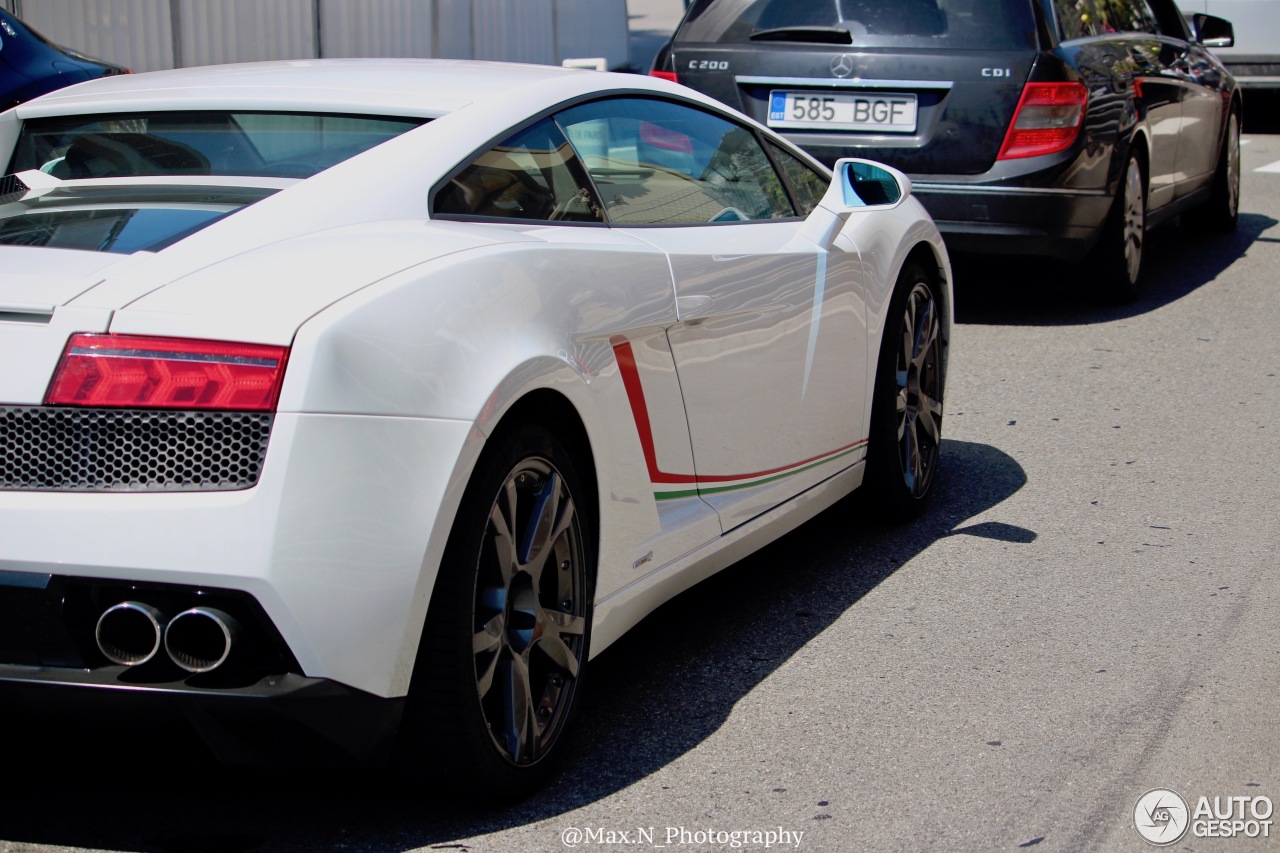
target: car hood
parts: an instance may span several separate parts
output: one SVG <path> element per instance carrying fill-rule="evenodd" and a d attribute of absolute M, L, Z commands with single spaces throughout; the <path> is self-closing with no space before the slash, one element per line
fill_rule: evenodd
<path fill-rule="evenodd" d="M 0 315 L 11 313 L 51 314 L 56 307 L 67 304 L 93 287 L 113 268 L 126 268 L 138 262 L 133 257 L 81 251 L 13 246 L 0 246 Z"/>

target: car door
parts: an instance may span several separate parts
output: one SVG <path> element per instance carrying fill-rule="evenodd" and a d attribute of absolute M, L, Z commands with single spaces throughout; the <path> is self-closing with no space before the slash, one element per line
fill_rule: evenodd
<path fill-rule="evenodd" d="M 1168 67 L 1176 58 L 1175 46 L 1160 38 L 1156 19 L 1145 0 L 1052 0 L 1064 46 L 1091 92 L 1086 123 L 1108 127 L 1115 121 L 1110 113 L 1131 98 L 1136 113 L 1120 116 L 1121 134 L 1136 121 L 1146 125 L 1150 147 L 1147 167 L 1149 208 L 1159 208 L 1173 199 L 1176 180 L 1178 139 L 1181 131 L 1181 83 Z"/>
<path fill-rule="evenodd" d="M 792 201 L 796 181 L 779 175 L 778 157 L 791 158 L 783 173 L 800 166 L 800 183 L 825 183 L 808 167 L 779 147 L 771 158 L 754 131 L 722 115 L 684 103 L 639 97 L 610 99 L 576 106 L 556 118 L 586 163 L 614 228 L 651 244 L 668 255 L 674 282 L 678 322 L 667 330 L 689 426 L 697 493 L 717 510 L 723 530 L 732 529 L 855 463 L 862 457 L 866 363 L 866 318 L 857 249 L 839 240 L 839 222 L 820 208 L 806 219 Z"/>
<path fill-rule="evenodd" d="M 1213 60 L 1205 48 L 1191 40 L 1184 21 L 1171 0 L 1147 0 L 1158 18 L 1163 37 L 1169 48 L 1166 55 L 1170 60 L 1166 72 L 1179 81 L 1181 94 L 1181 127 L 1177 157 L 1177 183 L 1174 197 L 1181 197 L 1201 187 L 1210 180 L 1217 167 L 1220 152 L 1224 113 L 1229 103 L 1226 77 L 1220 64 Z"/>
<path fill-rule="evenodd" d="M 432 197 L 432 219 L 486 223 L 546 244 L 536 253 L 540 271 L 512 265 L 511 276 L 542 274 L 545 280 L 560 277 L 565 290 L 585 294 L 611 289 L 622 304 L 617 310 L 561 320 L 572 327 L 592 329 L 588 338 L 610 343 L 638 430 L 628 440 L 638 440 L 655 499 L 654 504 L 616 495 L 612 515 L 637 538 L 631 545 L 640 557 L 602 563 L 598 589 L 606 593 L 634 579 L 635 570 L 653 571 L 717 538 L 721 532 L 717 515 L 698 495 L 693 485 L 693 460 L 675 367 L 665 330 L 676 321 L 675 297 L 666 255 L 648 243 L 604 226 L 604 211 L 579 160 L 552 118 L 544 118 L 475 155 L 438 186 Z M 679 474 L 663 480 L 654 460 Z M 612 468 L 630 470 L 632 460 L 614 458 Z M 590 313 L 593 300 L 583 297 L 580 310 Z M 567 351 L 558 355 L 571 362 L 577 357 Z M 560 304 L 547 292 L 548 303 Z M 657 517 L 648 517 L 655 504 Z M 641 466 L 636 477 L 647 474 Z"/>

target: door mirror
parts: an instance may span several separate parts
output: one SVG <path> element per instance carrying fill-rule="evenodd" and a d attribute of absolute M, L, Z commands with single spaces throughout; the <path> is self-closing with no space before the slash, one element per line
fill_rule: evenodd
<path fill-rule="evenodd" d="M 1196 42 L 1210 48 L 1227 48 L 1234 46 L 1234 32 L 1232 24 L 1228 21 L 1218 17 L 1201 13 L 1197 13 L 1192 16 L 1192 24 Z"/>
<path fill-rule="evenodd" d="M 898 204 L 911 193 L 911 181 L 905 174 L 885 165 L 871 161 L 851 158 L 837 160 L 833 172 L 832 183 L 821 204 L 836 212 L 845 212 L 863 208 L 888 207 Z"/>

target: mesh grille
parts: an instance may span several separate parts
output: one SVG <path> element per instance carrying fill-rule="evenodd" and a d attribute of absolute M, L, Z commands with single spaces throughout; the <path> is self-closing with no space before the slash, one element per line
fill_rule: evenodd
<path fill-rule="evenodd" d="M 0 178 L 0 204 L 10 203 L 23 197 L 30 189 L 15 175 L 5 175 Z"/>
<path fill-rule="evenodd" d="M 245 489 L 257 483 L 273 421 L 271 413 L 207 412 L 0 406 L 0 490 L 95 491 L 200 491 Z"/>

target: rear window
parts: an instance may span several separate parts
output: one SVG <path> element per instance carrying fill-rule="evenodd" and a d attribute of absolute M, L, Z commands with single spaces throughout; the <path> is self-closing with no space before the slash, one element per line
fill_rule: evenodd
<path fill-rule="evenodd" d="M 956 49 L 1017 49 L 1036 45 L 1034 20 L 1029 0 L 723 0 L 702 7 L 687 19 L 676 38 L 681 41 L 730 44 L 783 42 Z"/>
<path fill-rule="evenodd" d="M 19 214 L 0 219 L 0 245 L 16 245 L 128 254 L 139 251 L 156 252 L 226 215 L 227 210 L 154 207 L 127 209 L 75 209 Z"/>
<path fill-rule="evenodd" d="M 38 169 L 62 179 L 187 175 L 290 177 L 305 178 L 369 149 L 424 122 L 418 119 L 313 114 L 201 111 L 35 118 L 24 123 L 7 173 Z"/>

